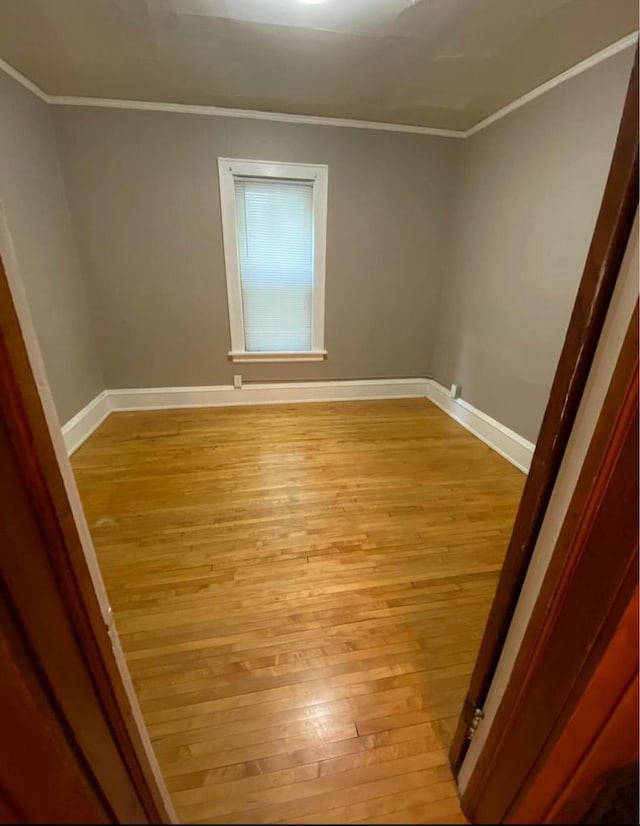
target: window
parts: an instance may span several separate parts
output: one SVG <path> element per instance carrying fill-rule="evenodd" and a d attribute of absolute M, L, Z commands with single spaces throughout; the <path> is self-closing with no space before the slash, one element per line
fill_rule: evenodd
<path fill-rule="evenodd" d="M 285 164 L 225 159 L 220 158 L 219 170 L 223 234 L 231 333 L 231 359 L 238 361 L 318 361 L 324 359 L 324 283 L 326 232 L 327 167 L 302 164 Z"/>

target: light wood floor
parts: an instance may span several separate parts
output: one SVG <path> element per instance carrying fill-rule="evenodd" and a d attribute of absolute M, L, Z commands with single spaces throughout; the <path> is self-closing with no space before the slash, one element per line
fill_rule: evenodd
<path fill-rule="evenodd" d="M 405 400 L 127 413 L 113 414 L 73 457 L 73 465 L 144 716 L 178 814 L 184 821 L 210 823 L 463 823 L 446 757 L 491 600 L 525 476 L 425 400 Z"/>

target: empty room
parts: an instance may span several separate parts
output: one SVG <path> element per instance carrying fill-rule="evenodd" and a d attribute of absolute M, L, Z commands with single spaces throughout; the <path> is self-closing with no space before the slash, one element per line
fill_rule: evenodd
<path fill-rule="evenodd" d="M 552 731 L 516 780 L 477 781 L 509 694 L 508 663 L 536 619 L 557 614 L 535 609 L 554 570 L 553 507 L 579 492 L 580 446 L 612 410 L 637 292 L 637 227 L 630 183 L 637 174 L 637 0 L 63 0 L 0 0 L 0 323 L 8 355 L 1 360 L 7 442 L 44 537 L 59 524 L 46 552 L 68 632 L 88 673 L 87 694 L 62 685 L 76 673 L 55 634 L 57 620 L 43 589 L 22 604 L 16 590 L 37 564 L 6 559 L 7 615 L 18 618 L 44 709 L 49 701 L 70 758 L 105 822 L 270 823 L 449 823 L 514 821 L 575 703 L 559 676 Z M 92 820 L 69 791 L 65 810 L 42 809 L 53 822 Z M 576 822 L 594 802 L 576 791 L 564 822 Z M 40 822 L 15 790 L 12 822 Z M 92 727 L 83 701 L 92 691 L 106 725 Z M 511 790 L 499 817 L 482 788 Z M 3 546 L 23 549 L 18 533 Z"/>

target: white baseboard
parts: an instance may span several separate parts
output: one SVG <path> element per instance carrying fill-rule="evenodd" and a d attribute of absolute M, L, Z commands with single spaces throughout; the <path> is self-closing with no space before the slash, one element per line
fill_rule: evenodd
<path fill-rule="evenodd" d="M 427 380 L 427 398 L 473 434 L 523 472 L 528 473 L 534 451 L 535 445 L 462 399 L 452 399 L 447 389 L 434 380 Z"/>
<path fill-rule="evenodd" d="M 186 387 L 119 389 L 104 391 L 62 427 L 66 448 L 70 455 L 85 441 L 111 412 L 218 406 L 256 405 L 309 402 L 410 398 L 427 398 L 489 446 L 525 473 L 528 471 L 535 446 L 516 433 L 462 400 L 451 399 L 448 390 L 433 380 L 422 378 L 408 379 L 321 381 L 292 383 L 248 384 L 237 390 L 232 385 Z"/>
<path fill-rule="evenodd" d="M 291 383 L 247 384 L 238 389 L 230 385 L 202 387 L 152 388 L 107 391 L 114 411 L 162 409 L 193 407 L 251 405 L 310 402 L 408 398 L 424 398 L 427 393 L 427 379 L 411 379 L 320 381 Z"/>
<path fill-rule="evenodd" d="M 108 391 L 103 391 L 90 402 L 66 423 L 62 427 L 63 438 L 68 454 L 70 455 L 91 435 L 110 413 L 111 409 Z"/>
<path fill-rule="evenodd" d="M 300 402 L 338 401 L 426 397 L 427 380 L 423 378 L 411 379 L 355 380 L 260 384 L 248 384 L 237 390 L 231 385 L 209 386 L 123 389 L 105 390 L 64 425 L 62 430 L 67 450 L 70 456 L 94 431 L 111 412 L 217 406 L 255 405 Z"/>

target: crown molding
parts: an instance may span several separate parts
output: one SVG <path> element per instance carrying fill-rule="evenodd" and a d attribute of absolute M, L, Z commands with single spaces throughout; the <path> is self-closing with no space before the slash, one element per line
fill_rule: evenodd
<path fill-rule="evenodd" d="M 479 122 L 462 134 L 466 138 L 473 135 L 559 85 L 591 68 L 599 63 L 636 44 L 638 40 L 638 32 L 636 31 L 594 54 L 560 74 L 552 78 L 521 97 L 515 100 Z"/>
<path fill-rule="evenodd" d="M 363 129 L 424 135 L 449 138 L 464 139 L 470 137 L 550 90 L 620 52 L 636 44 L 639 32 L 635 31 L 594 54 L 515 100 L 479 122 L 465 131 L 442 129 L 414 125 L 314 116 L 200 105 L 71 96 L 49 95 L 11 65 L 0 59 L 0 69 L 45 102 L 52 105 L 125 109 L 131 110 L 165 112 L 269 121 L 299 124 Z"/>
<path fill-rule="evenodd" d="M 455 138 L 464 138 L 463 131 L 441 129 L 423 126 L 338 118 L 229 108 L 204 105 L 197 105 L 173 103 L 65 96 L 54 96 L 48 99 L 53 105 L 74 106 L 84 106 L 166 112 L 269 121 L 322 126 L 366 129 L 380 131 L 386 131 Z"/>
<path fill-rule="evenodd" d="M 11 77 L 24 87 L 46 103 L 52 103 L 52 98 L 48 95 L 34 83 L 8 63 L 1 59 L 0 60 L 0 70 Z"/>

